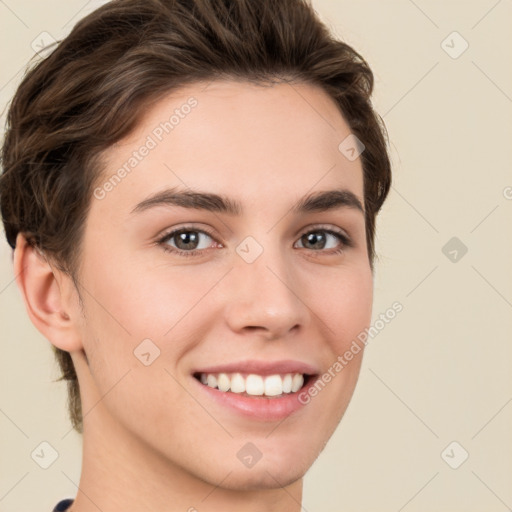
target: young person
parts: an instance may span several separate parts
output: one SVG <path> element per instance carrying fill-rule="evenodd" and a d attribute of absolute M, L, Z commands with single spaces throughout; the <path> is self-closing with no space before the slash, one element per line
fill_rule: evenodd
<path fill-rule="evenodd" d="M 51 343 L 69 388 L 69 413 L 74 428 L 83 434 L 83 464 L 78 496 L 58 503 L 56 511 L 300 511 L 303 477 L 329 439 L 344 414 L 356 385 L 363 353 L 362 346 L 345 365 L 338 360 L 371 321 L 375 220 L 388 192 L 391 180 L 384 125 L 371 106 L 373 74 L 357 51 L 330 35 L 308 2 L 300 0 L 121 0 L 110 2 L 80 21 L 56 49 L 25 76 L 11 103 L 2 154 L 1 209 L 7 239 L 14 251 L 14 272 L 32 322 Z"/>

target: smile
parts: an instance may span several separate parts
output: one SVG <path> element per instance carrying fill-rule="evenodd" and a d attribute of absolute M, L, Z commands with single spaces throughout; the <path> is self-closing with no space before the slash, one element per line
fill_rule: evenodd
<path fill-rule="evenodd" d="M 291 414 L 298 413 L 305 405 L 298 399 L 299 395 L 313 385 L 320 374 L 319 368 L 302 362 L 289 360 L 275 361 L 250 360 L 194 369 L 192 373 L 193 381 L 197 382 L 198 389 L 202 396 L 214 406 L 251 419 L 265 422 L 280 421 Z"/>
<path fill-rule="evenodd" d="M 254 396 L 277 397 L 296 392 L 301 389 L 304 384 L 306 375 L 299 373 L 292 373 L 268 375 L 264 375 L 252 374 L 244 375 L 240 373 L 220 373 L 216 374 L 208 373 L 201 373 L 195 375 L 203 385 L 216 389 L 222 392 L 228 392 L 250 396 Z"/>

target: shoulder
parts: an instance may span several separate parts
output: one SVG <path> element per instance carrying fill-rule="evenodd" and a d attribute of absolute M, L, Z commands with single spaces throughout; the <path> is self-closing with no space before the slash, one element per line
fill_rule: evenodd
<path fill-rule="evenodd" d="M 65 499 L 60 501 L 59 501 L 55 507 L 52 512 L 63 512 L 65 511 L 70 507 L 74 500 L 72 499 Z"/>

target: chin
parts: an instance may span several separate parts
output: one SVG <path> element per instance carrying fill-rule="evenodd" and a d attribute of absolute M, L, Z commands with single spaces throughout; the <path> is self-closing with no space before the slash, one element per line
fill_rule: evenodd
<path fill-rule="evenodd" d="M 225 455 L 220 458 L 220 465 L 212 464 L 207 480 L 210 484 L 218 485 L 222 478 L 230 474 L 222 483 L 222 487 L 233 490 L 248 491 L 255 491 L 269 489 L 275 489 L 285 487 L 303 478 L 321 451 L 325 443 L 316 444 L 311 443 L 311 439 L 303 439 L 303 436 L 293 442 L 276 434 L 274 440 L 272 434 L 267 438 L 253 439 L 254 443 L 237 439 L 235 449 L 232 444 L 219 452 Z M 248 464 L 244 464 L 243 460 L 245 453 L 250 453 L 255 457 Z M 225 456 L 229 453 L 236 454 L 233 458 Z M 244 448 L 250 443 L 251 447 L 244 452 Z"/>
<path fill-rule="evenodd" d="M 283 461 L 282 467 L 277 467 L 273 464 L 265 463 L 261 460 L 252 469 L 240 468 L 235 469 L 221 486 L 229 490 L 251 491 L 256 491 L 270 489 L 276 489 L 286 487 L 303 478 L 309 467 L 298 466 L 289 461 Z"/>

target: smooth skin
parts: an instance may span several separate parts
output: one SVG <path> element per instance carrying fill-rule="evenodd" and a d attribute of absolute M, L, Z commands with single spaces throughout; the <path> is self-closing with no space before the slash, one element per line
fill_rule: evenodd
<path fill-rule="evenodd" d="M 348 205 L 332 210 L 295 214 L 291 208 L 300 199 L 314 192 L 343 189 L 351 192 L 364 204 L 361 158 L 350 161 L 337 148 L 351 132 L 335 104 L 325 92 L 315 85 L 280 83 L 266 86 L 220 79 L 209 84 L 195 83 L 172 93 L 151 106 L 134 132 L 104 153 L 105 168 L 99 187 L 141 147 L 156 127 L 193 96 L 198 103 L 103 199 L 92 197 L 81 248 L 77 291 L 71 279 L 19 237 L 14 257 L 17 280 L 33 323 L 54 346 L 71 353 L 79 378 L 84 419 L 82 474 L 72 512 L 173 511 L 300 511 L 304 475 L 320 453 L 345 412 L 356 385 L 363 350 L 306 405 L 282 421 L 256 421 L 211 400 L 191 374 L 197 368 L 249 360 L 267 361 L 294 360 L 312 364 L 320 374 L 327 371 L 371 320 L 373 282 L 366 245 L 364 212 Z M 221 194 L 241 203 L 244 211 L 239 215 L 161 204 L 133 212 L 139 203 L 168 188 Z M 176 237 L 161 241 L 173 229 L 188 227 L 199 241 L 196 256 L 173 253 L 172 249 L 191 250 Z M 133 353 L 144 339 L 151 339 L 161 354 L 147 367 Z M 235 249 L 247 237 L 252 237 L 264 251 L 250 264 Z M 251 469 L 242 464 L 236 454 L 248 442 L 252 442 L 263 456 Z M 351 247 L 321 229 L 339 230 L 352 240 Z M 310 246 L 304 234 L 320 231 L 325 236 Z"/>

